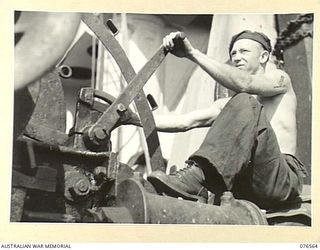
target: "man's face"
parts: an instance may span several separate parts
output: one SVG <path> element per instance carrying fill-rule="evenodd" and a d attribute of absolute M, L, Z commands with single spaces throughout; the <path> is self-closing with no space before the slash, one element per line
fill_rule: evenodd
<path fill-rule="evenodd" d="M 255 41 L 248 39 L 240 39 L 234 43 L 233 47 L 230 53 L 230 57 L 231 61 L 234 66 L 251 74 L 255 74 L 260 67 L 262 62 L 263 62 L 262 58 L 262 54 L 265 50 L 263 49 L 262 45 Z"/>

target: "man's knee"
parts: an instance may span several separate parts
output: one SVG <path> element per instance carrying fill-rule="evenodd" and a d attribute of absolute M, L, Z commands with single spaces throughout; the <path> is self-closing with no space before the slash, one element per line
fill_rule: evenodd
<path fill-rule="evenodd" d="M 230 103 L 232 103 L 236 105 L 244 105 L 255 106 L 259 105 L 259 103 L 256 99 L 256 98 L 251 95 L 250 94 L 241 92 L 236 94 L 230 99 Z"/>
<path fill-rule="evenodd" d="M 236 93 L 232 98 L 232 99 L 241 100 L 247 100 L 253 98 L 253 96 L 249 94 L 244 92 L 239 92 L 241 93 Z"/>

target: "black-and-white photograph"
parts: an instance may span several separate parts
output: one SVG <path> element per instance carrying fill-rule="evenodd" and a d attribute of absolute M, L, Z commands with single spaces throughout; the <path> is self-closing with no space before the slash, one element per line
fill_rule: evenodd
<path fill-rule="evenodd" d="M 314 13 L 230 14 L 171 14 L 55 12 L 14 10 L 14 107 L 10 217 L 10 223 L 74 223 L 246 225 L 276 227 L 312 226 L 311 199 L 311 173 L 313 27 Z"/>

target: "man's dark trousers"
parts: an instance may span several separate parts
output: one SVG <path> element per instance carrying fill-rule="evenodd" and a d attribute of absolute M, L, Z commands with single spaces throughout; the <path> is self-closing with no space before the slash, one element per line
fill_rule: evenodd
<path fill-rule="evenodd" d="M 276 136 L 269 122 L 266 117 L 263 106 L 252 96 L 244 93 L 241 93 L 234 96 L 227 104 L 216 119 L 208 132 L 204 141 L 200 147 L 189 159 L 198 163 L 205 172 L 206 182 L 210 190 L 219 196 L 224 191 L 228 190 L 232 191 L 237 198 L 250 200 L 262 207 L 272 207 L 276 204 L 296 198 L 302 190 L 303 180 L 305 169 L 303 165 L 295 156 L 281 153 Z"/>

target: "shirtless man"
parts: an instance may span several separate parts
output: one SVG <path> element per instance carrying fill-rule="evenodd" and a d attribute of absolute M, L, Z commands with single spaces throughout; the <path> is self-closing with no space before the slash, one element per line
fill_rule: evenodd
<path fill-rule="evenodd" d="M 292 87 L 290 78 L 284 71 L 277 69 L 265 71 L 271 50 L 270 40 L 267 36 L 258 32 L 244 31 L 232 37 L 229 48 L 230 61 L 232 65 L 221 63 L 207 56 L 192 46 L 188 39 L 184 37 L 178 32 L 173 32 L 163 39 L 163 46 L 176 56 L 186 58 L 197 64 L 213 78 L 225 87 L 238 93 L 231 98 L 225 98 L 215 101 L 211 107 L 180 115 L 167 115 L 155 117 L 158 130 L 165 132 L 179 132 L 198 127 L 211 126 L 203 143 L 197 151 L 189 157 L 186 168 L 167 176 L 163 172 L 155 171 L 147 178 L 159 193 L 165 193 L 170 196 L 194 199 L 200 196 L 207 198 L 207 189 L 215 194 L 215 203 L 219 204 L 219 198 L 223 192 L 229 190 L 233 192 L 236 198 L 248 199 L 265 208 L 274 206 L 297 197 L 301 191 L 303 183 L 302 179 L 306 172 L 304 166 L 294 155 L 296 151 L 296 97 Z"/>

